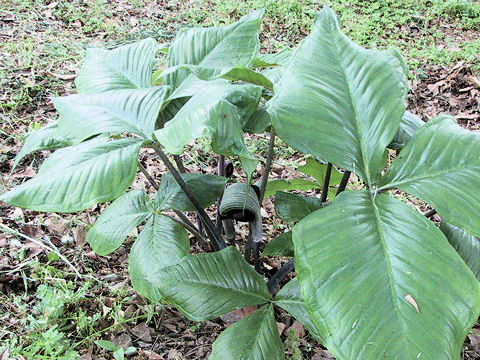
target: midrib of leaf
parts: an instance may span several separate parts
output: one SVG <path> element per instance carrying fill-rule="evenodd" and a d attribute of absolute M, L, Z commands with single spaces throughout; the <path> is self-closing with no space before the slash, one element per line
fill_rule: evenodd
<path fill-rule="evenodd" d="M 379 209 L 378 209 L 374 198 L 370 197 L 370 200 L 373 208 L 374 214 L 375 224 L 377 228 L 380 240 L 384 254 L 387 273 L 391 295 L 395 314 L 399 321 L 401 325 L 401 330 L 405 338 L 409 339 L 408 338 L 408 334 L 405 328 L 405 324 L 402 317 L 400 313 L 400 304 L 396 295 L 396 291 L 394 287 L 394 283 L 393 279 L 394 277 L 393 270 L 390 259 L 388 255 L 388 246 L 386 240 L 385 232 L 383 228 L 380 216 Z M 405 346 L 407 349 L 407 353 L 409 353 L 408 349 L 409 347 L 409 341 Z"/>
<path fill-rule="evenodd" d="M 271 299 L 263 297 L 262 295 L 256 294 L 239 289 L 223 286 L 217 283 L 212 283 L 207 281 L 195 280 L 189 279 L 187 280 L 182 281 L 187 284 L 199 285 L 208 286 L 216 288 L 229 290 L 238 293 L 245 295 L 256 297 L 260 299 L 268 301 Z"/>
<path fill-rule="evenodd" d="M 135 123 L 133 123 L 124 118 L 108 109 L 98 105 L 87 105 L 87 107 L 96 108 L 94 109 L 99 109 L 110 115 L 112 115 L 115 119 L 119 120 L 124 123 L 126 123 L 133 128 L 135 128 L 137 132 L 137 134 L 145 138 L 148 138 L 138 126 L 139 124 L 140 126 L 139 122 Z"/>
<path fill-rule="evenodd" d="M 271 310 L 270 307 L 272 305 L 268 305 L 269 307 L 269 309 L 261 318 L 257 333 L 256 331 L 255 333 L 255 337 L 253 339 L 253 343 L 252 345 L 253 349 L 257 349 L 259 349 L 263 354 L 263 352 L 259 347 L 259 343 L 257 339 L 260 338 L 260 334 L 262 334 L 262 330 L 266 324 L 268 324 L 268 323 L 266 320 L 266 319 L 269 314 Z M 254 353 L 254 352 L 252 349 L 252 353 Z"/>
<path fill-rule="evenodd" d="M 122 72 L 111 65 L 108 60 L 104 62 L 103 59 L 98 59 L 102 62 L 113 72 L 121 77 L 122 77 L 128 82 L 136 88 L 143 88 L 138 84 L 134 81 L 135 80 L 129 78 L 127 75 L 128 71 Z M 97 55 L 96 53 L 97 58 L 99 57 L 98 53 Z M 111 58 L 111 53 L 110 56 Z"/>
<path fill-rule="evenodd" d="M 344 64 L 342 60 L 339 61 L 340 69 L 342 70 L 343 78 L 345 85 L 348 90 L 349 95 L 350 103 L 354 112 L 354 124 L 357 131 L 360 136 L 358 141 L 360 149 L 361 154 L 361 158 L 363 165 L 363 169 L 367 178 L 366 182 L 369 187 L 371 186 L 371 182 L 369 164 L 367 161 L 364 141 L 359 120 L 359 117 L 357 109 L 357 105 L 354 98 L 352 90 L 348 82 L 349 77 L 347 74 L 347 68 Z M 337 56 L 337 59 L 342 59 L 341 55 L 343 55 L 338 48 L 338 44 L 341 39 L 341 34 L 336 36 L 332 31 L 331 19 L 329 19 L 330 30 L 328 33 L 334 46 L 332 47 Z M 337 23 L 333 24 L 335 32 L 338 32 Z"/>

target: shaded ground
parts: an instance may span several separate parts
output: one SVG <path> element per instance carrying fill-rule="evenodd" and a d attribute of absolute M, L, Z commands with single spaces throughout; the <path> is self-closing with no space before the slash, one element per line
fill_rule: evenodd
<path fill-rule="evenodd" d="M 83 213 L 68 215 L 44 214 L 7 207 L 3 203 L 0 207 L 0 221 L 33 239 L 48 239 L 47 246 L 58 248 L 82 274 L 89 274 L 80 279 L 53 253 L 21 237 L 0 233 L 0 346 L 9 343 L 11 358 L 71 359 L 74 350 L 87 359 L 112 358 L 112 353 L 98 348 L 92 341 L 99 339 L 111 339 L 117 345 L 136 347 L 135 359 L 205 359 L 216 336 L 233 318 L 193 324 L 171 308 L 150 305 L 134 294 L 128 281 L 127 262 L 131 240 L 109 257 L 96 257 L 85 242 L 85 233 L 102 208 L 94 207 Z M 232 22 L 252 8 L 266 7 L 262 39 L 265 51 L 275 51 L 286 44 L 293 46 L 308 33 L 313 17 L 322 5 L 311 1 L 184 1 L 25 1 L 3 0 L 0 4 L 0 192 L 31 177 L 46 154 L 29 156 L 11 176 L 12 159 L 21 147 L 23 133 L 38 128 L 56 117 L 48 97 L 75 93 L 73 83 L 86 47 L 90 45 L 112 46 L 151 36 L 162 42 L 169 42 L 178 30 L 197 24 L 214 25 Z M 477 2 L 457 1 L 395 0 L 379 2 L 356 0 L 325 1 L 339 13 L 349 36 L 363 45 L 373 47 L 398 46 L 410 65 L 411 90 L 407 107 L 426 120 L 444 111 L 456 115 L 459 123 L 473 130 L 480 130 L 480 6 Z M 291 359 L 330 359 L 329 355 L 286 314 L 278 314 L 279 326 Z M 279 144 L 272 177 L 285 178 L 293 174 L 292 165 L 303 161 L 295 151 Z M 191 157 L 184 157 L 187 166 L 212 171 L 214 165 L 200 148 L 195 147 Z M 480 359 L 480 337 L 473 332 L 465 344 L 463 359 Z M 262 136 L 249 139 L 249 146 L 259 157 L 263 156 L 268 143 Z M 165 169 L 145 152 L 143 161 L 154 175 L 160 175 Z M 265 273 L 273 273 L 285 259 L 265 259 L 263 265 Z M 283 231 L 284 223 L 267 225 L 270 236 Z M 133 186 L 148 189 L 149 184 L 139 176 Z M 273 206 L 267 198 L 265 206 L 268 215 L 273 217 Z M 52 347 L 50 355 L 41 356 L 47 347 Z M 194 244 L 194 251 L 199 251 L 198 245 Z"/>

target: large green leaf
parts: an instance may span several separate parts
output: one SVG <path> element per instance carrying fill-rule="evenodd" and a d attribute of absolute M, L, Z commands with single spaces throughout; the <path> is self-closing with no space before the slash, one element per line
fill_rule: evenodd
<path fill-rule="evenodd" d="M 279 256 L 294 256 L 294 247 L 292 239 L 292 232 L 288 231 L 270 240 L 266 245 L 262 254 L 264 256 L 270 256 L 274 255 Z"/>
<path fill-rule="evenodd" d="M 74 212 L 83 210 L 97 203 L 113 200 L 123 194 L 131 184 L 135 176 L 137 168 L 137 154 L 142 143 L 139 139 L 128 138 L 109 142 L 104 138 L 100 138 L 56 151 L 44 162 L 40 168 L 37 176 L 8 192 L 1 195 L 0 200 L 14 206 L 47 212 Z"/>
<path fill-rule="evenodd" d="M 321 343 L 323 343 L 322 337 L 316 328 L 309 315 L 304 302 L 301 297 L 300 285 L 296 276 L 294 279 L 293 279 L 283 286 L 281 290 L 275 296 L 274 304 L 280 307 L 289 313 L 304 325 L 315 339 Z"/>
<path fill-rule="evenodd" d="M 157 44 L 154 39 L 149 38 L 138 42 L 116 48 L 112 50 L 107 50 L 99 48 L 91 48 L 87 50 L 85 62 L 78 76 L 75 81 L 76 86 L 79 93 L 97 93 L 110 90 L 124 89 L 147 88 L 151 86 L 152 65 L 154 60 Z"/>
<path fill-rule="evenodd" d="M 222 332 L 213 344 L 211 354 L 208 360 L 280 360 L 285 359 L 285 355 L 283 345 L 278 333 L 272 304 L 263 307 L 232 325 Z"/>
<path fill-rule="evenodd" d="M 375 360 L 382 359 L 422 359 L 449 360 L 458 358 L 464 338 L 476 320 L 480 310 L 480 285 L 466 265 L 435 225 L 412 208 L 388 195 L 378 193 L 373 199 L 368 191 L 348 191 L 342 193 L 331 205 L 313 213 L 299 222 L 292 232 L 295 249 L 295 266 L 305 304 L 326 346 L 338 360 L 355 359 Z"/>
<path fill-rule="evenodd" d="M 38 130 L 28 133 L 25 140 L 24 144 L 20 152 L 16 156 L 14 162 L 13 168 L 15 168 L 21 160 L 24 157 L 36 151 L 45 150 L 54 150 L 63 147 L 72 145 L 72 140 L 66 138 L 58 133 L 58 122 L 53 122 Z"/>
<path fill-rule="evenodd" d="M 243 126 L 243 131 L 254 134 L 266 132 L 264 131 L 271 125 L 270 116 L 266 110 L 266 106 L 259 106 L 255 111 L 250 118 L 249 117 Z"/>
<path fill-rule="evenodd" d="M 326 175 L 328 164 L 319 162 L 318 160 L 312 158 L 308 158 L 305 164 L 296 169 L 301 172 L 314 178 L 319 184 L 323 184 Z M 339 184 L 343 176 L 343 174 L 337 170 L 333 165 L 332 167 L 329 184 L 331 186 Z"/>
<path fill-rule="evenodd" d="M 323 207 L 324 205 L 319 198 L 311 197 L 306 197 L 294 194 L 283 192 L 277 192 L 275 199 L 275 211 L 278 217 L 287 222 L 292 223 L 300 220 L 311 213 Z"/>
<path fill-rule="evenodd" d="M 273 85 L 270 80 L 260 73 L 242 66 L 237 66 L 227 69 L 221 69 L 195 65 L 178 65 L 165 69 L 160 75 L 160 77 L 164 77 L 170 74 L 183 70 L 188 70 L 199 79 L 209 81 L 220 79 L 225 79 L 231 81 L 240 81 L 256 85 L 262 86 L 269 90 L 273 90 Z M 192 86 L 187 89 L 184 89 L 180 94 L 178 91 L 172 95 L 173 99 L 183 96 L 193 95 L 196 91 L 191 90 L 197 86 Z"/>
<path fill-rule="evenodd" d="M 480 279 L 480 238 L 476 237 L 453 225 L 443 222 L 442 221 L 440 228 L 450 242 L 467 264 L 479 281 Z"/>
<path fill-rule="evenodd" d="M 422 120 L 415 115 L 408 111 L 405 111 L 396 134 L 395 135 L 388 147 L 395 150 L 401 150 L 408 142 L 411 138 L 418 130 L 421 127 L 425 124 Z"/>
<path fill-rule="evenodd" d="M 213 253 L 193 255 L 182 259 L 178 264 L 162 269 L 156 274 L 154 283 L 160 290 L 163 297 L 170 303 L 179 309 L 188 318 L 195 321 L 203 321 L 217 317 L 238 308 L 265 303 L 271 299 L 264 280 L 243 258 L 237 249 L 233 247 L 228 247 L 223 250 Z"/>
<path fill-rule="evenodd" d="M 163 105 L 169 88 L 163 86 L 146 89 L 128 89 L 108 91 L 97 94 L 79 94 L 51 99 L 60 115 L 58 132 L 68 138 L 74 138 L 80 141 L 94 135 L 102 133 L 132 133 L 147 139 L 151 139 L 159 112 Z"/>
<path fill-rule="evenodd" d="M 287 64 L 292 55 L 294 51 L 293 49 L 288 47 L 284 47 L 279 51 L 275 53 L 266 53 L 258 54 L 257 58 L 256 58 L 253 67 L 269 67 L 273 66 L 282 65 L 283 66 Z"/>
<path fill-rule="evenodd" d="M 261 96 L 261 87 L 253 85 L 226 85 L 210 87 L 195 95 L 178 111 L 173 119 L 167 122 L 163 128 L 155 131 L 155 135 L 158 140 L 165 148 L 168 153 L 179 154 L 183 151 L 183 147 L 197 138 L 208 137 L 212 139 L 212 150 L 218 154 L 239 156 L 247 173 L 252 173 L 256 165 L 256 160 L 247 150 L 243 141 L 242 127 L 244 123 L 255 111 Z"/>
<path fill-rule="evenodd" d="M 480 211 L 480 160 L 480 134 L 466 130 L 456 124 L 451 117 L 443 115 L 429 121 L 420 129 L 403 149 L 386 173 L 379 185 L 379 190 L 398 188 L 415 196 L 434 206 L 444 220 L 463 229 L 480 238 L 480 223 L 478 215 Z"/>
<path fill-rule="evenodd" d="M 397 51 L 389 51 L 369 50 L 359 47 L 342 34 L 339 24 L 333 11 L 325 6 L 315 20 L 312 32 L 294 52 L 282 74 L 281 81 L 274 86 L 275 96 L 271 99 L 268 110 L 278 134 L 287 144 L 300 151 L 315 155 L 324 160 L 356 173 L 369 185 L 375 182 L 377 174 L 384 168 L 383 152 L 396 132 L 405 108 L 405 101 L 407 89 L 404 63 Z"/>
<path fill-rule="evenodd" d="M 286 180 L 280 179 L 275 179 L 268 182 L 265 193 L 265 198 L 274 195 L 280 191 L 291 191 L 296 190 L 301 191 L 305 191 L 322 187 L 322 185 L 316 182 L 306 179 L 302 179 L 297 179 Z"/>
<path fill-rule="evenodd" d="M 156 272 L 163 268 L 173 265 L 179 262 L 184 256 L 188 255 L 190 243 L 185 229 L 174 221 L 163 215 L 155 214 L 150 218 L 143 228 L 138 238 L 133 245 L 129 255 L 129 273 L 132 284 L 135 290 L 142 295 L 153 301 L 158 301 L 161 297 L 159 289 L 155 284 Z"/>
<path fill-rule="evenodd" d="M 152 214 L 153 210 L 147 194 L 141 190 L 132 190 L 117 199 L 110 205 L 106 209 L 96 221 L 92 228 L 88 231 L 87 241 L 91 246 L 94 252 L 99 255 L 106 255 L 116 250 L 123 242 L 129 233 Z"/>
<path fill-rule="evenodd" d="M 263 11 L 255 11 L 243 17 L 237 22 L 227 26 L 204 28 L 194 28 L 181 33 L 175 40 L 169 48 L 166 67 L 172 67 L 178 65 L 196 65 L 221 71 L 228 70 L 235 66 L 251 67 L 260 46 L 258 35 Z M 197 78 L 186 70 L 181 70 L 168 75 L 163 83 L 170 86 L 175 90 L 171 98 L 190 96 L 210 84 Z"/>
<path fill-rule="evenodd" d="M 215 202 L 222 193 L 224 189 L 227 179 L 223 177 L 208 174 L 192 173 L 183 173 L 181 176 L 203 208 L 206 208 Z M 169 210 L 173 209 L 181 211 L 195 211 L 196 209 L 170 173 L 166 173 L 162 177 L 161 185 L 156 197 L 156 207 L 161 210 Z"/>

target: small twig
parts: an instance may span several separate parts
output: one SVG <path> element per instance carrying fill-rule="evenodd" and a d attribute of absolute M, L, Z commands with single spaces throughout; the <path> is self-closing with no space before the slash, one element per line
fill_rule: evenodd
<path fill-rule="evenodd" d="M 295 267 L 294 262 L 294 258 L 292 258 L 284 264 L 269 280 L 267 283 L 267 286 L 271 294 L 272 293 L 273 293 L 278 285 L 294 268 Z"/>
<path fill-rule="evenodd" d="M 321 203 L 326 202 L 327 198 L 330 181 L 331 174 L 332 170 L 332 163 L 329 162 L 327 166 L 326 174 L 325 175 L 323 187 L 322 186 Z"/>
<path fill-rule="evenodd" d="M 188 186 L 184 181 L 180 175 L 161 148 L 158 144 L 158 140 L 154 139 L 157 141 L 153 145 L 155 150 L 168 169 L 183 191 L 187 197 L 192 203 L 196 209 L 200 216 L 206 228 L 207 233 L 210 239 L 215 250 L 220 250 L 226 247 L 226 243 L 220 234 L 216 231 L 215 226 L 210 218 L 196 198 Z"/>
<path fill-rule="evenodd" d="M 82 278 L 82 276 L 72 263 L 63 255 L 60 252 L 53 244 L 50 244 L 54 247 L 51 247 L 39 241 L 19 232 L 5 225 L 0 223 L 0 228 L 3 228 L 5 231 L 14 235 L 19 236 L 36 244 L 40 246 L 49 251 L 54 253 L 73 270 L 77 277 Z"/>
<path fill-rule="evenodd" d="M 265 166 L 264 173 L 262 177 L 260 191 L 260 196 L 259 200 L 260 204 L 262 204 L 264 197 L 267 185 L 269 175 L 271 168 L 273 156 L 273 152 L 275 140 L 275 129 L 272 125 L 271 129 L 269 142 L 269 146 Z"/>
<path fill-rule="evenodd" d="M 348 171 L 346 170 L 343 175 L 341 181 L 337 190 L 336 195 L 337 196 L 346 189 L 349 179 L 351 175 L 351 171 Z"/>
<path fill-rule="evenodd" d="M 437 212 L 435 209 L 431 209 L 433 210 L 428 211 L 425 213 L 424 214 L 425 217 L 429 218 L 438 213 Z"/>
<path fill-rule="evenodd" d="M 155 189 L 156 190 L 160 189 L 159 188 L 159 186 L 156 182 L 151 176 L 143 165 L 138 160 L 138 166 L 140 170 L 147 179 Z"/>

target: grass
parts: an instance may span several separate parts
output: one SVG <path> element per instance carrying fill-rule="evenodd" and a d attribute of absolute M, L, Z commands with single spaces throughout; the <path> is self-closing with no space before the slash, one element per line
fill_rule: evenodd
<path fill-rule="evenodd" d="M 436 64 L 448 66 L 464 60 L 477 74 L 480 69 L 480 5 L 477 1 L 457 0 L 328 0 L 324 1 L 272 0 L 219 1 L 213 0 L 169 1 L 162 8 L 150 0 L 118 1 L 93 0 L 84 1 L 3 0 L 0 4 L 0 13 L 4 21 L 1 30 L 0 53 L 0 135 L 3 145 L 18 149 L 22 133 L 40 126 L 56 116 L 47 98 L 75 92 L 72 80 L 80 66 L 86 48 L 93 45 L 110 47 L 150 36 L 161 42 L 170 42 L 175 33 L 191 26 L 228 24 L 252 9 L 265 8 L 265 17 L 261 40 L 265 51 L 275 51 L 286 45 L 294 46 L 308 33 L 315 15 L 323 4 L 328 4 L 337 12 L 348 35 L 362 46 L 382 48 L 397 47 L 407 60 L 413 75 L 423 68 Z M 48 263 L 30 262 L 20 271 L 24 285 L 23 294 L 0 298 L 0 317 L 9 316 L 14 318 L 11 328 L 0 330 L 0 352 L 9 346 L 11 356 L 21 355 L 28 359 L 73 359 L 79 348 L 99 338 L 108 330 L 135 320 L 152 318 L 153 309 L 145 305 L 140 316 L 129 318 L 125 316 L 125 310 L 133 296 L 132 292 L 109 289 L 108 296 L 114 299 L 112 304 L 105 305 L 105 296 L 88 297 L 98 289 L 100 284 L 92 281 L 72 282 L 66 270 L 59 270 Z M 259 136 L 247 139 L 248 148 L 255 153 L 266 153 L 269 139 Z M 293 158 L 294 152 L 279 141 L 277 147 L 283 160 Z M 110 321 L 111 325 L 98 332 L 95 327 L 101 319 Z M 24 248 L 20 243 L 16 261 L 26 261 Z M 293 335 L 290 339 L 291 351 L 298 356 L 297 340 Z M 0 164 L 9 157 L 0 147 Z M 283 165 L 293 166 L 295 161 L 284 160 Z M 20 333 L 15 330 L 22 327 L 26 330 Z M 42 218 L 38 216 L 37 222 L 42 225 Z"/>

